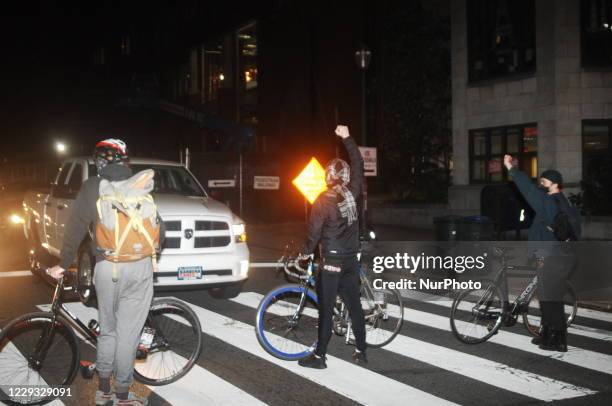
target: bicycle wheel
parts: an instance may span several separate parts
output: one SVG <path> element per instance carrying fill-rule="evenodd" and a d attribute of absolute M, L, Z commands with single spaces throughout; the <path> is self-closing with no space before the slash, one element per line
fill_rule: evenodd
<path fill-rule="evenodd" d="M 70 385 L 78 371 L 79 359 L 79 350 L 77 338 L 67 322 L 60 317 L 56 318 L 52 333 L 49 337 L 46 348 L 37 355 L 35 351 L 41 338 L 51 326 L 53 314 L 44 312 L 37 312 L 24 315 L 10 322 L 0 333 L 0 381 L 2 385 L 14 387 L 33 386 L 43 387 L 65 385 Z M 53 397 L 45 397 L 34 394 L 27 397 L 11 397 L 11 392 L 0 389 L 0 399 L 9 399 L 12 404 L 43 404 L 51 401 Z"/>
<path fill-rule="evenodd" d="M 452 305 L 450 318 L 451 328 L 453 333 L 457 339 L 467 344 L 476 344 L 481 343 L 487 340 L 499 330 L 504 316 L 502 296 L 500 290 L 491 282 L 482 282 L 482 289 L 476 289 L 464 290 L 457 296 Z"/>
<path fill-rule="evenodd" d="M 284 360 L 297 360 L 310 354 L 315 348 L 318 335 L 317 329 L 318 323 L 318 304 L 316 294 L 308 288 L 302 311 L 298 313 L 300 303 L 306 292 L 306 287 L 295 284 L 282 286 L 268 293 L 259 304 L 256 314 L 256 333 L 259 343 L 269 354 Z"/>
<path fill-rule="evenodd" d="M 179 379 L 189 372 L 201 354 L 203 343 L 201 326 L 198 317 L 187 304 L 179 300 L 167 298 L 154 299 L 144 327 L 153 330 L 153 339 L 150 347 L 146 352 L 146 357 L 136 360 L 134 374 L 137 380 L 148 385 L 157 386 L 171 383 Z"/>
<path fill-rule="evenodd" d="M 541 312 L 539 302 L 537 288 L 534 294 L 526 307 L 526 311 L 523 315 L 523 322 L 525 327 L 530 334 L 537 337 L 540 335 L 541 319 Z M 567 283 L 566 291 L 563 297 L 564 306 L 568 328 L 571 325 L 576 315 L 578 307 L 575 293 L 571 284 Z"/>
<path fill-rule="evenodd" d="M 379 348 L 384 346 L 393 340 L 399 332 L 403 323 L 403 305 L 401 296 L 398 290 L 382 289 L 373 289 L 368 279 L 361 287 L 361 303 L 365 318 L 366 334 L 366 342 L 370 348 Z"/>

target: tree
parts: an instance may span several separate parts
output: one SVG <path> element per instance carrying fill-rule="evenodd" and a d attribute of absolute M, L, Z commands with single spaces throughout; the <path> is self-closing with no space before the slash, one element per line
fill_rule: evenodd
<path fill-rule="evenodd" d="M 438 202 L 446 200 L 447 189 L 450 182 L 449 168 L 451 145 L 450 24 L 449 18 L 433 9 L 426 9 L 417 1 L 392 0 L 385 3 L 381 24 L 381 47 L 384 73 L 382 82 L 384 125 L 384 136 L 380 143 L 384 159 L 382 163 L 385 176 L 391 186 L 391 192 L 396 200 L 418 202 Z"/>

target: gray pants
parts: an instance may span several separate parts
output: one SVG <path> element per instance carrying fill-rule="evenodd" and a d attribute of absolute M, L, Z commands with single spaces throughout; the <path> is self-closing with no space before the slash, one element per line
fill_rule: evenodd
<path fill-rule="evenodd" d="M 146 258 L 138 261 L 114 264 L 108 261 L 99 261 L 95 267 L 94 282 L 97 296 L 100 328 L 100 334 L 98 338 L 96 366 L 100 377 L 105 378 L 110 377 L 114 372 L 115 380 L 115 390 L 120 393 L 127 392 L 132 383 L 135 358 L 142 331 L 153 297 L 153 272 L 151 258 Z M 112 267 L 116 267 L 118 278 L 117 282 L 112 281 Z"/>

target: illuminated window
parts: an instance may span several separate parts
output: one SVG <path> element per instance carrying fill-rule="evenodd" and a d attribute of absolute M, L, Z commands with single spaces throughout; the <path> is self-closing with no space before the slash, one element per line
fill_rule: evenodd
<path fill-rule="evenodd" d="M 252 23 L 237 31 L 239 84 L 239 105 L 240 121 L 248 125 L 254 126 L 258 123 L 257 109 L 258 61 L 257 23 Z"/>
<path fill-rule="evenodd" d="M 468 60 L 469 68 L 469 80 L 474 81 L 490 79 L 516 74 L 535 72 L 536 64 L 535 37 L 535 0 L 467 0 L 467 9 Z"/>
<path fill-rule="evenodd" d="M 507 172 L 503 167 L 503 155 L 509 154 L 518 159 L 519 167 L 531 177 L 535 179 L 538 175 L 537 148 L 537 137 L 538 133 L 536 125 L 518 125 L 474 130 L 470 131 L 470 179 L 472 183 L 499 182 L 507 180 Z"/>
<path fill-rule="evenodd" d="M 213 41 L 205 44 L 203 52 L 204 78 L 205 76 L 204 89 L 204 101 L 207 102 L 217 100 L 219 88 L 223 86 L 223 84 L 226 79 L 223 69 L 223 46 L 220 41 Z"/>
<path fill-rule="evenodd" d="M 130 55 L 131 53 L 131 41 L 130 36 L 126 35 L 121 38 L 121 42 L 120 46 L 122 55 Z"/>

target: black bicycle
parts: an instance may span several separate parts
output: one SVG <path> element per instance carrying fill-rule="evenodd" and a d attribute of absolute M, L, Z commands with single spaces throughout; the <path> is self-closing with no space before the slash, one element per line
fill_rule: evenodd
<path fill-rule="evenodd" d="M 508 264 L 508 259 L 506 255 L 507 248 L 496 247 L 495 252 L 499 256 L 501 263 L 500 271 L 492 281 L 481 281 L 481 287 L 477 289 L 462 290 L 455 299 L 451 309 L 450 321 L 453 334 L 459 340 L 467 344 L 478 344 L 484 342 L 497 333 L 502 326 L 510 327 L 516 324 L 520 315 L 528 332 L 534 336 L 540 336 L 541 314 L 538 304 L 537 283 L 538 277 L 534 276 L 529 283 L 513 302 L 509 302 L 507 284 L 508 272 L 516 271 L 520 272 L 528 271 L 530 277 L 536 269 L 530 266 L 518 266 Z M 568 326 L 573 322 L 577 312 L 577 299 L 573 288 L 568 281 L 563 298 Z"/>
<path fill-rule="evenodd" d="M 66 386 L 72 383 L 79 369 L 85 378 L 92 378 L 96 364 L 80 360 L 79 345 L 75 330 L 86 340 L 95 346 L 97 342 L 97 320 L 90 320 L 87 326 L 64 307 L 63 300 L 64 291 L 73 289 L 64 285 L 64 278 L 60 278 L 56 286 L 50 311 L 29 313 L 9 322 L 0 333 L 0 381 L 5 388 Z M 188 373 L 200 356 L 203 344 L 200 322 L 191 308 L 184 302 L 171 298 L 156 298 L 152 302 L 137 350 L 134 374 L 135 379 L 145 384 L 156 386 L 172 383 Z M 13 390 L 4 390 L 0 386 L 0 399 L 6 399 L 15 404 L 44 404 L 57 397 L 47 391 L 31 391 L 32 395 L 16 397 Z"/>

